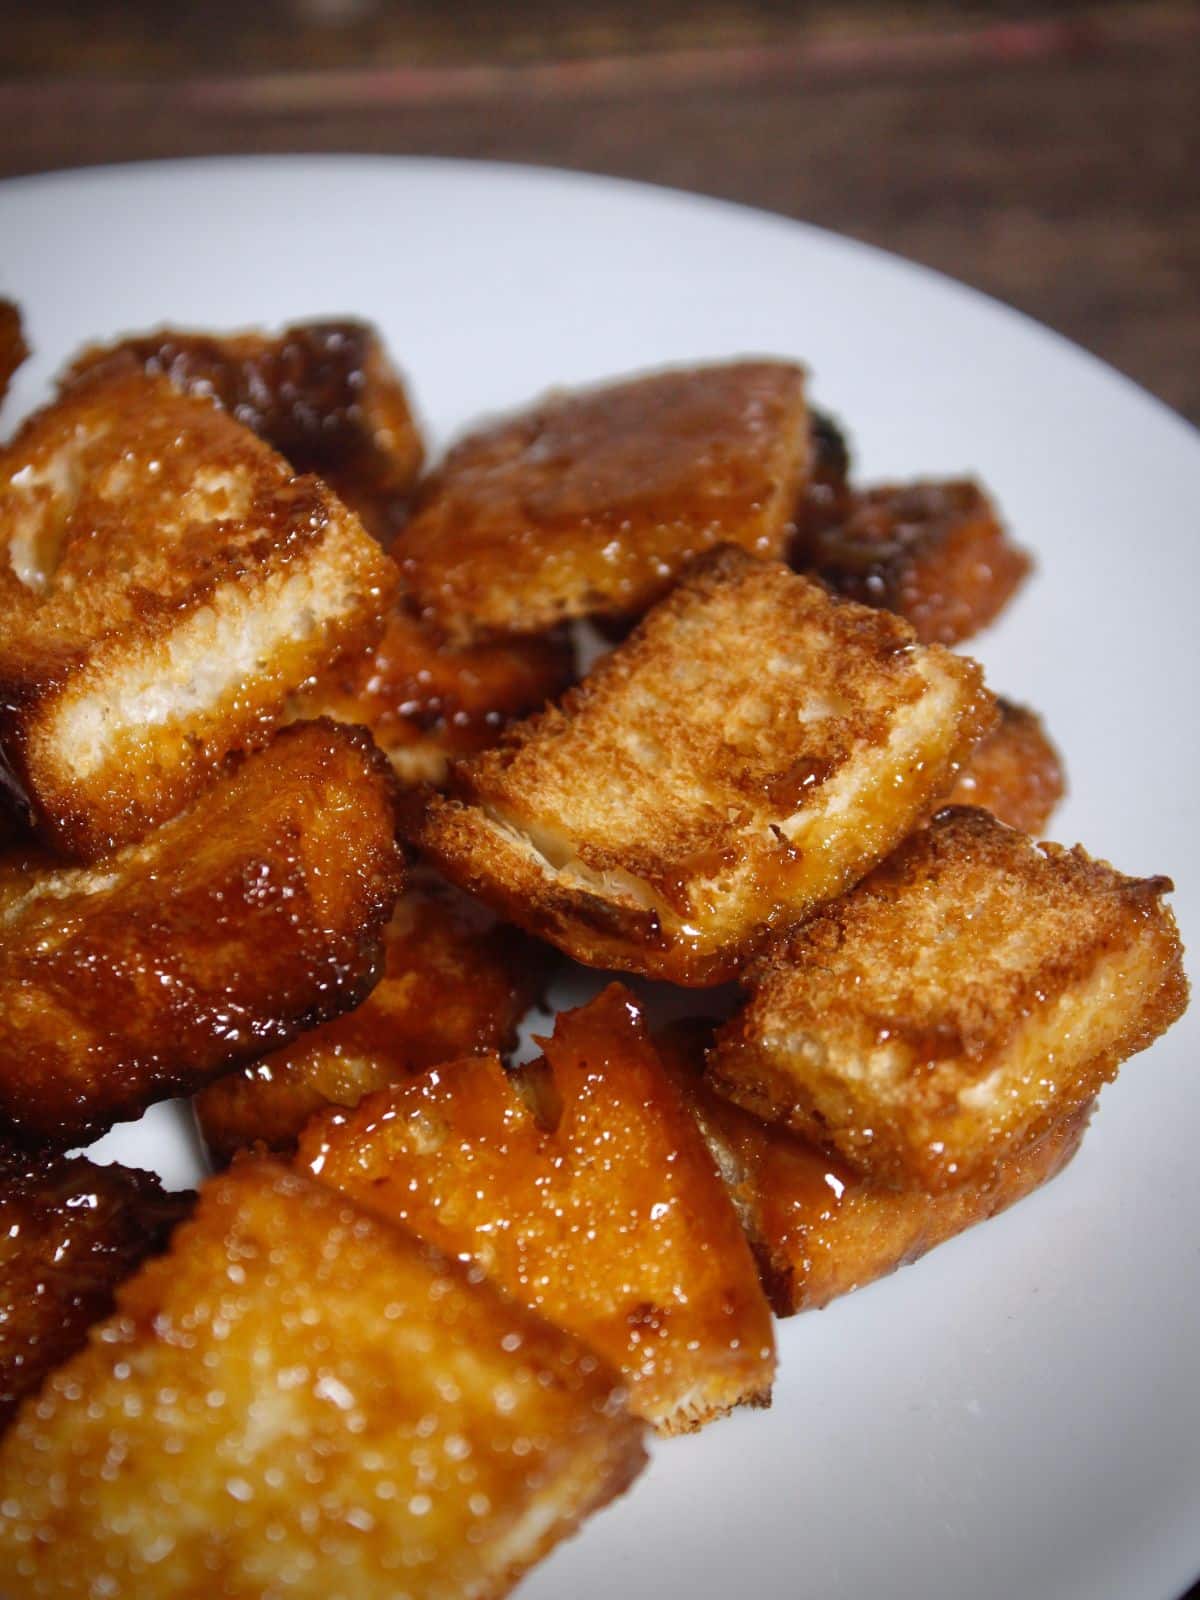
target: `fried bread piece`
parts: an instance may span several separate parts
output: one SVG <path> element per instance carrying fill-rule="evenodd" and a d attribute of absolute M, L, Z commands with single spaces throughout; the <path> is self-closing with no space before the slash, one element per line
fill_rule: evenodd
<path fill-rule="evenodd" d="M 810 407 L 809 473 L 796 514 L 796 537 L 798 541 L 813 537 L 823 529 L 840 525 L 850 514 L 854 497 L 849 483 L 850 453 L 845 436 L 838 424 L 827 414 Z"/>
<path fill-rule="evenodd" d="M 265 743 L 295 688 L 346 650 L 363 647 L 376 636 L 398 580 L 394 567 L 349 511 L 316 478 L 292 478 L 286 463 L 210 400 L 183 396 L 165 378 L 97 373 L 28 421 L 0 458 L 0 746 L 47 839 L 88 860 L 142 835 L 194 796 L 228 752 Z"/>
<path fill-rule="evenodd" d="M 820 1307 L 915 1260 L 951 1237 L 1011 1206 L 1064 1169 L 1079 1147 L 1092 1107 L 1090 1103 L 1051 1127 L 1030 1150 L 1002 1163 L 987 1177 L 932 1195 L 915 1186 L 900 1191 L 871 1183 L 841 1161 L 779 1124 L 765 1122 L 716 1093 L 702 1076 L 703 1056 L 676 1037 L 659 1040 L 666 1059 L 677 1067 L 686 1097 L 719 1168 L 756 1257 L 773 1310 L 781 1317 Z"/>
<path fill-rule="evenodd" d="M 601 1361 L 457 1264 L 312 1181 L 267 1162 L 245 1162 L 203 1186 L 195 1219 L 177 1230 L 168 1255 L 150 1263 L 119 1291 L 117 1311 L 18 1417 L 0 1445 L 0 1565 L 24 1600 L 95 1600 L 99 1594 L 154 1600 L 220 1595 L 223 1600 L 393 1600 L 497 1597 L 587 1515 L 625 1489 L 643 1466 L 642 1427 L 624 1410 L 616 1378 Z"/>
<path fill-rule="evenodd" d="M 629 991 L 613 984 L 586 1007 L 559 1016 L 543 1060 L 509 1074 L 494 1054 L 450 1063 L 364 1101 L 355 1112 L 328 1114 L 305 1129 L 298 1164 L 375 1211 L 406 1224 L 451 1254 L 475 1259 L 500 1287 L 585 1341 L 626 1374 L 632 1408 L 667 1433 L 691 1430 L 740 1403 L 767 1404 L 775 1363 L 770 1315 L 736 1217 L 678 1088 L 664 1070 Z"/>
<path fill-rule="evenodd" d="M 277 1152 L 290 1152 L 307 1120 L 328 1105 L 353 1107 L 368 1093 L 439 1063 L 476 1051 L 512 1049 L 519 1020 L 534 1002 L 540 989 L 539 964 L 533 943 L 455 889 L 424 872 L 410 881 L 385 932 L 385 966 L 381 980 L 360 1007 L 298 1038 L 293 1044 L 209 1085 L 193 1101 L 200 1128 L 214 1163 L 224 1166 L 243 1145 L 262 1144 Z"/>
<path fill-rule="evenodd" d="M 164 1192 L 154 1175 L 116 1165 L 98 1166 L 83 1157 L 7 1153 L 0 1155 L 0 1430 L 26 1394 L 36 1392 L 48 1374 L 84 1345 L 89 1327 L 111 1312 L 115 1288 L 149 1256 L 164 1247 L 171 1229 L 190 1211 L 193 1195 Z"/>
<path fill-rule="evenodd" d="M 951 807 L 914 835 L 866 880 L 782 941 L 752 980 L 752 999 L 719 1033 L 708 1067 L 714 1085 L 735 1102 L 836 1151 L 867 1177 L 899 1187 L 920 1185 L 935 1193 L 961 1182 L 983 1181 L 1089 1103 L 1127 1057 L 1149 1046 L 1183 1011 L 1188 996 L 1178 931 L 1161 897 L 1172 888 L 1168 878 L 1130 879 L 1080 850 L 1033 842 L 980 810 Z"/>
<path fill-rule="evenodd" d="M 818 585 L 729 546 L 698 561 L 678 587 L 561 704 L 511 729 L 499 746 L 455 768 L 451 798 L 432 797 L 409 822 L 414 838 L 458 882 L 581 961 L 703 986 L 730 978 L 771 923 L 794 921 L 856 880 L 895 845 L 944 792 L 994 713 L 977 664 L 935 648 L 920 648 L 901 619 L 833 599 Z"/>
<path fill-rule="evenodd" d="M 975 748 L 944 804 L 975 806 L 989 811 L 1005 824 L 1032 835 L 1040 835 L 1065 791 L 1065 776 L 1061 756 L 1049 738 L 1040 717 L 1030 709 L 998 697 L 999 721 Z"/>
<path fill-rule="evenodd" d="M 320 475 L 380 541 L 388 541 L 400 523 L 422 466 L 424 447 L 403 383 L 389 360 L 377 330 L 364 322 L 346 320 L 294 324 L 275 336 L 256 332 L 216 335 L 165 328 L 84 351 L 64 378 L 67 385 L 99 369 L 119 371 L 133 365 L 152 375 L 163 375 L 184 392 L 211 396 L 290 462 L 297 472 Z"/>
<path fill-rule="evenodd" d="M 21 855 L 0 862 L 0 1122 L 22 1140 L 82 1144 L 116 1121 L 136 1117 L 150 1102 L 188 1091 L 354 1005 L 369 992 L 379 969 L 383 931 L 399 888 L 401 867 L 394 841 L 393 780 L 365 733 L 325 722 L 292 726 L 148 839 L 86 869 Z"/>
<path fill-rule="evenodd" d="M 12 377 L 29 353 L 23 337 L 20 311 L 14 303 L 5 299 L 0 299 L 0 404 L 4 399 Z"/>
<path fill-rule="evenodd" d="M 859 602 L 886 607 L 907 618 L 922 641 L 951 645 L 969 638 L 997 616 L 1032 568 L 1030 556 L 1010 541 L 993 504 L 978 484 L 963 479 L 875 487 L 853 495 L 846 519 L 836 524 L 802 523 L 792 556 L 794 566 L 824 580 L 834 591 Z"/>
<path fill-rule="evenodd" d="M 556 397 L 463 439 L 426 483 L 394 550 L 423 614 L 452 642 L 462 644 L 487 635 L 543 631 L 571 617 L 634 618 L 667 591 L 693 554 L 729 542 L 768 556 L 783 555 L 807 470 L 808 432 L 802 369 L 785 363 L 759 360 L 668 372 Z"/>
<path fill-rule="evenodd" d="M 508 723 L 542 708 L 550 700 L 558 697 L 575 679 L 574 648 L 566 630 L 525 637 L 516 636 L 457 649 L 440 643 L 423 624 L 399 605 L 390 612 L 381 641 L 361 655 L 336 665 L 295 703 L 299 715 L 329 715 L 368 726 L 402 781 L 444 783 L 451 759 L 472 754 L 495 743 Z"/>

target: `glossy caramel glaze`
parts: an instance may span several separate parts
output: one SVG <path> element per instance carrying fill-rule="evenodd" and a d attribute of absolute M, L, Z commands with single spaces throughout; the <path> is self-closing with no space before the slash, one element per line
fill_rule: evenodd
<path fill-rule="evenodd" d="M 449 796 L 422 797 L 404 807 L 405 827 L 448 875 L 509 918 L 589 964 L 629 970 L 697 987 L 726 981 L 767 934 L 842 891 L 896 845 L 944 794 L 995 713 L 977 664 L 937 647 L 921 647 L 901 618 L 834 599 L 819 585 L 729 546 L 699 558 L 669 596 L 557 706 L 514 726 L 497 747 L 455 766 Z"/>
<path fill-rule="evenodd" d="M 1061 755 L 1048 736 L 1040 717 L 1034 711 L 1001 698 L 996 701 L 1000 715 L 996 725 L 976 746 L 944 803 L 984 808 L 1009 826 L 1034 836 L 1041 834 L 1065 791 L 1066 781 Z"/>
<path fill-rule="evenodd" d="M 932 1196 L 917 1186 L 898 1190 L 870 1183 L 844 1162 L 777 1123 L 767 1123 L 715 1093 L 703 1077 L 703 1049 L 697 1048 L 695 1025 L 683 1024 L 660 1041 L 666 1059 L 677 1070 L 685 1095 L 716 1161 L 754 1251 L 773 1310 L 779 1317 L 817 1308 L 916 1260 L 938 1245 L 1017 1202 L 1061 1171 L 1078 1149 L 1093 1106 L 1089 1103 L 1052 1126 L 1028 1152 L 1002 1163 L 987 1177 Z"/>
<path fill-rule="evenodd" d="M 294 706 L 299 715 L 326 715 L 367 726 L 403 781 L 443 783 L 451 760 L 494 745 L 508 724 L 542 708 L 575 681 L 574 649 L 566 629 L 527 637 L 516 636 L 458 649 L 444 644 L 401 605 L 390 611 L 381 642 L 361 654 L 342 661 L 299 698 Z"/>
<path fill-rule="evenodd" d="M 486 909 L 425 872 L 411 879 L 385 932 L 385 964 L 382 978 L 361 1006 L 297 1039 L 293 1044 L 209 1085 L 193 1101 L 200 1128 L 214 1162 L 224 1166 L 239 1148 L 255 1143 L 289 1153 L 308 1118 L 330 1105 L 352 1108 L 368 1093 L 440 1063 L 478 1050 L 508 1050 L 515 1044 L 517 1023 L 539 994 L 547 955 L 516 929 L 499 925 Z"/>
<path fill-rule="evenodd" d="M 23 1140 L 81 1144 L 118 1120 L 135 1117 L 151 1102 L 192 1089 L 358 1003 L 372 986 L 382 962 L 382 933 L 400 885 L 390 772 L 364 733 L 325 722 L 291 727 L 147 840 L 89 868 L 65 867 L 43 856 L 0 859 L 0 1124 Z"/>
<path fill-rule="evenodd" d="M 115 1288 L 148 1257 L 164 1247 L 171 1230 L 191 1209 L 193 1195 L 164 1193 L 155 1175 L 114 1165 L 97 1166 L 83 1157 L 0 1154 L 0 1430 L 25 1396 L 37 1391 L 47 1376 L 84 1344 L 89 1327 L 111 1312 Z"/>
<path fill-rule="evenodd" d="M 1077 849 L 1033 842 L 980 810 L 951 807 L 921 829 L 861 884 L 781 941 L 750 978 L 751 1001 L 719 1034 L 708 1064 L 713 1085 L 744 1108 L 786 1125 L 844 1158 L 865 1176 L 898 1188 L 921 1186 L 934 1194 L 969 1181 L 985 1181 L 1089 1103 L 1126 1058 L 1148 1047 L 1185 1009 L 1188 991 L 1176 921 L 1163 902 L 1170 880 L 1127 878 Z"/>
<path fill-rule="evenodd" d="M 657 1056 L 632 997 L 617 984 L 581 1010 L 559 1015 L 543 1061 L 508 1075 L 494 1054 L 461 1059 L 364 1101 L 354 1113 L 331 1113 L 308 1126 L 297 1159 L 303 1168 L 389 1218 L 406 1223 L 448 1252 L 475 1259 L 500 1287 L 592 1346 L 626 1374 L 633 1408 L 667 1433 L 693 1428 L 739 1403 L 765 1403 L 775 1362 L 770 1318 L 744 1238 L 696 1126 Z"/>
<path fill-rule="evenodd" d="M 322 1187 L 267 1162 L 245 1162 L 203 1186 L 195 1219 L 177 1229 L 169 1251 L 120 1289 L 117 1310 L 18 1417 L 0 1444 L 0 1570 L 24 1600 L 177 1600 L 220 1596 L 222 1600 L 394 1600 L 405 1594 L 427 1600 L 486 1600 L 506 1594 L 522 1571 L 631 1482 L 643 1465 L 642 1427 L 624 1410 L 615 1376 L 597 1358 L 451 1261 Z"/>
<path fill-rule="evenodd" d="M 89 860 L 132 840 L 178 811 L 231 752 L 265 744 L 297 687 L 346 652 L 374 642 L 399 581 L 395 568 L 353 516 L 316 477 L 295 478 L 279 456 L 209 400 L 182 395 L 165 378 L 98 370 L 28 421 L 0 455 L 0 745 L 12 786 L 33 806 L 42 834 L 58 847 Z"/>
<path fill-rule="evenodd" d="M 12 376 L 28 355 L 28 348 L 23 337 L 20 309 L 11 301 L 0 299 L 0 403 L 4 400 Z"/>
<path fill-rule="evenodd" d="M 988 495 L 973 481 L 946 480 L 882 486 L 854 494 L 844 521 L 801 529 L 793 550 L 793 565 L 824 580 L 836 592 L 854 600 L 898 612 L 912 624 L 921 641 L 955 644 L 972 636 L 997 616 L 1032 568 L 1030 557 L 1010 540 Z"/>
<path fill-rule="evenodd" d="M 212 397 L 290 462 L 297 472 L 320 475 L 383 543 L 390 540 L 402 520 L 424 458 L 423 444 L 401 378 L 389 361 L 377 331 L 367 323 L 347 320 L 295 324 L 276 336 L 257 333 L 212 335 L 166 328 L 84 351 L 66 375 L 66 385 L 98 369 L 119 370 L 133 363 L 149 374 L 165 376 L 182 391 Z"/>
<path fill-rule="evenodd" d="M 431 622 L 456 644 L 495 634 L 541 632 L 572 616 L 634 617 L 665 593 L 691 556 L 724 542 L 770 556 L 783 554 L 807 470 L 808 430 L 801 369 L 780 362 L 743 362 L 661 374 L 558 397 L 462 439 L 421 490 L 413 516 L 393 547 L 415 598 Z"/>

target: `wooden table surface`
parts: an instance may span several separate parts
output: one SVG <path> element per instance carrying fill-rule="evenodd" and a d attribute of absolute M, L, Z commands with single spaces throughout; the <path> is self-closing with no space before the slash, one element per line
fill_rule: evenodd
<path fill-rule="evenodd" d="M 1200 422 L 1200 8 L 1195 0 L 1117 5 L 878 0 L 783 5 L 782 0 L 508 0 L 464 0 L 432 7 L 375 0 L 215 0 L 200 6 L 162 6 L 149 0 L 46 0 L 0 30 L 0 177 L 103 162 L 238 152 L 365 151 L 517 160 L 629 176 L 722 196 L 815 222 L 938 268 L 1019 307 L 1115 364 L 1195 422 Z"/>

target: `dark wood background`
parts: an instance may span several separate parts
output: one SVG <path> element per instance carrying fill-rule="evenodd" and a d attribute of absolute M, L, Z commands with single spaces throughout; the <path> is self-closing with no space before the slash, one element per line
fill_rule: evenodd
<path fill-rule="evenodd" d="M 93 163 L 234 152 L 365 151 L 499 158 L 631 176 L 723 196 L 822 224 L 936 267 L 1010 302 L 1108 359 L 1194 421 L 1200 418 L 1200 2 L 1105 4 L 842 0 L 842 4 L 738 0 L 448 0 L 430 5 L 379 0 L 215 0 L 195 5 L 138 0 L 14 0 L 0 25 L 0 177 Z"/>

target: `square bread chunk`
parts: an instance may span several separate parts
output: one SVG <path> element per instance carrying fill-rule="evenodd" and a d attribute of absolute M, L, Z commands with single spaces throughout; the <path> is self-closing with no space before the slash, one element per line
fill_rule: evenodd
<path fill-rule="evenodd" d="M 100 372 L 30 419 L 0 457 L 0 751 L 48 841 L 89 860 L 142 835 L 186 804 L 229 752 L 264 744 L 295 688 L 345 652 L 375 638 L 398 581 L 395 569 L 355 517 L 315 478 L 293 478 L 286 463 L 210 400 L 182 395 L 165 378 Z"/>
<path fill-rule="evenodd" d="M 735 1214 L 678 1088 L 665 1071 L 629 992 L 614 984 L 585 1008 L 559 1016 L 543 1060 L 509 1075 L 494 1054 L 462 1059 L 369 1098 L 353 1113 L 331 1113 L 307 1127 L 297 1161 L 321 1179 L 463 1259 L 473 1258 L 501 1288 L 586 1342 L 625 1374 L 633 1410 L 667 1433 L 690 1431 L 737 1404 L 767 1404 L 776 1361 L 770 1315 Z"/>
<path fill-rule="evenodd" d="M 239 1148 L 259 1143 L 279 1153 L 290 1153 L 305 1122 L 328 1106 L 354 1107 L 366 1094 L 443 1062 L 477 1051 L 512 1049 L 519 1020 L 537 997 L 541 980 L 536 945 L 515 929 L 499 924 L 486 909 L 426 872 L 411 879 L 384 934 L 385 962 L 382 978 L 361 1005 L 248 1066 L 218 1079 L 198 1094 L 192 1104 L 213 1162 L 224 1166 Z"/>
<path fill-rule="evenodd" d="M 433 798 L 412 824 L 415 839 L 454 878 L 513 919 L 584 961 L 702 986 L 729 979 L 770 924 L 791 922 L 846 888 L 893 848 L 947 789 L 994 713 L 977 664 L 936 647 L 921 648 L 899 618 L 832 599 L 819 585 L 729 547 L 700 560 L 668 598 L 557 707 L 515 727 L 498 747 L 455 768 L 451 798 Z"/>
<path fill-rule="evenodd" d="M 0 1155 L 0 1431 L 24 1397 L 37 1391 L 48 1374 L 84 1345 L 89 1327 L 111 1312 L 116 1285 L 132 1274 L 146 1257 L 164 1247 L 171 1229 L 191 1210 L 193 1195 L 164 1193 L 154 1175 L 116 1165 L 97 1165 L 83 1157 L 7 1153 Z"/>
<path fill-rule="evenodd" d="M 990 498 L 979 485 L 967 479 L 879 486 L 852 495 L 845 520 L 829 525 L 813 520 L 801 528 L 794 551 L 794 565 L 824 580 L 835 592 L 864 603 L 886 607 L 910 620 L 920 640 L 952 645 L 969 638 L 997 616 L 1031 570 L 1031 557 L 1011 541 Z"/>
<path fill-rule="evenodd" d="M 719 1034 L 708 1065 L 713 1084 L 735 1102 L 840 1153 L 862 1174 L 899 1187 L 918 1184 L 933 1192 L 986 1177 L 1090 1102 L 1127 1057 L 1149 1046 L 1183 1011 L 1187 996 L 1178 931 L 1161 897 L 1172 888 L 1167 878 L 1130 879 L 1075 849 L 1035 843 L 978 809 L 947 809 L 855 889 L 782 940 L 752 979 L 750 1003 Z"/>
<path fill-rule="evenodd" d="M 277 335 L 249 332 L 218 335 L 166 328 L 83 351 L 66 376 L 65 385 L 100 370 L 119 371 L 134 366 L 152 375 L 163 375 L 185 393 L 211 397 L 286 458 L 298 473 L 313 473 L 323 478 L 375 536 L 386 542 L 399 524 L 423 463 L 423 443 L 401 378 L 390 361 L 377 330 L 364 322 L 345 320 L 293 324 Z"/>
<path fill-rule="evenodd" d="M 809 435 L 802 369 L 782 362 L 748 361 L 656 374 L 550 398 L 531 410 L 473 433 L 454 447 L 420 493 L 413 516 L 393 548 L 424 615 L 455 644 L 491 634 L 538 632 L 570 617 L 635 618 L 668 590 L 691 556 L 722 543 L 733 543 L 764 556 L 781 557 L 792 532 L 795 510 L 807 473 Z"/>
<path fill-rule="evenodd" d="M 403 783 L 444 783 L 451 761 L 496 744 L 508 723 L 536 711 L 561 694 L 575 679 L 574 646 L 565 628 L 543 635 L 510 637 L 460 648 L 445 645 L 401 604 L 390 611 L 381 640 L 359 655 L 341 660 L 295 701 L 292 708 L 300 717 L 324 715 L 367 726 Z"/>
<path fill-rule="evenodd" d="M 22 1142 L 86 1143 L 116 1121 L 138 1116 L 151 1102 L 188 1091 L 358 1003 L 374 984 L 381 963 L 382 935 L 401 882 L 401 864 L 394 838 L 393 779 L 365 733 L 328 723 L 295 724 L 144 841 L 88 868 L 20 855 L 0 859 L 0 1130 Z"/>
<path fill-rule="evenodd" d="M 1051 1127 L 1030 1149 L 1000 1163 L 987 1176 L 932 1195 L 917 1186 L 898 1190 L 868 1181 L 848 1165 L 782 1125 L 765 1122 L 716 1093 L 702 1077 L 702 1054 L 698 1051 L 679 1073 L 686 1097 L 719 1168 L 756 1257 L 765 1290 L 778 1317 L 819 1308 L 914 1261 L 938 1245 L 1016 1203 L 1063 1170 L 1078 1149 L 1091 1111 L 1090 1103 Z M 665 1039 L 662 1044 L 669 1060 L 678 1049 Z"/>
<path fill-rule="evenodd" d="M 1034 711 L 1001 698 L 996 701 L 1000 717 L 993 729 L 978 743 L 945 800 L 946 805 L 974 806 L 991 812 L 997 819 L 1029 835 L 1041 834 L 1066 790 L 1066 780 L 1061 755 L 1047 734 L 1041 718 Z"/>
<path fill-rule="evenodd" d="M 120 1291 L 117 1311 L 23 1411 L 0 1445 L 0 1568 L 22 1600 L 189 1600 L 202 1596 L 247 1600 L 286 1595 L 297 1600 L 485 1600 L 505 1594 L 522 1571 L 631 1482 L 643 1464 L 642 1427 L 624 1410 L 615 1378 L 599 1360 L 455 1263 L 319 1185 L 267 1162 L 246 1162 L 204 1186 L 195 1220 L 178 1229 L 168 1255 L 152 1262 Z"/>

